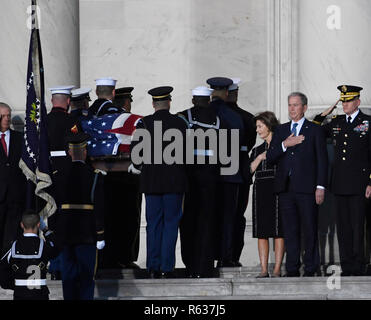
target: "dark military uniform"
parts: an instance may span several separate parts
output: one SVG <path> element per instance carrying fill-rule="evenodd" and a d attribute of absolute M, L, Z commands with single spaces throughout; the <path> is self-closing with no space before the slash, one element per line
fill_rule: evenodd
<path fill-rule="evenodd" d="M 55 107 L 47 114 L 48 137 L 49 143 L 49 147 L 51 154 L 51 161 L 53 177 L 52 178 L 53 180 L 55 199 L 58 206 L 60 203 L 60 199 L 64 191 L 61 187 L 61 171 L 67 167 L 69 167 L 71 163 L 71 159 L 68 153 L 68 147 L 64 137 L 71 133 L 71 128 L 78 124 L 76 120 L 62 108 Z"/>
<path fill-rule="evenodd" d="M 341 265 L 344 273 L 357 275 L 363 274 L 365 261 L 364 260 L 364 230 L 365 208 L 366 203 L 365 198 L 365 192 L 367 185 L 371 185 L 370 179 L 371 167 L 370 169 L 371 157 L 371 136 L 369 130 L 369 126 L 371 122 L 371 117 L 366 115 L 360 111 L 351 124 L 347 123 L 346 115 L 335 116 L 329 123 L 323 126 L 326 132 L 327 136 L 332 138 L 334 149 L 334 161 L 331 180 L 331 192 L 335 194 L 337 206 L 337 233 L 339 245 Z M 316 115 L 314 122 L 321 123 L 325 119 L 320 115 Z"/>
<path fill-rule="evenodd" d="M 239 260 L 241 255 L 244 244 L 244 239 L 246 223 L 246 219 L 244 216 L 248 203 L 249 193 L 251 181 L 251 175 L 244 176 L 244 181 L 239 188 L 238 201 L 235 225 L 233 251 L 233 260 L 235 264 L 239 264 Z M 249 157 L 248 155 L 256 143 L 256 127 L 253 119 L 254 117 L 252 114 L 241 108 L 234 102 L 228 102 L 229 107 L 240 115 L 244 125 L 246 137 L 246 145 L 242 145 L 240 151 L 240 166 L 245 173 L 243 166 L 249 163 Z"/>
<path fill-rule="evenodd" d="M 94 117 L 92 116 L 94 116 L 98 117 L 107 114 L 117 113 L 121 113 L 122 109 L 114 105 L 111 100 L 105 99 L 100 99 L 102 98 L 95 100 L 93 104 L 89 107 L 88 112 L 88 116 Z"/>
<path fill-rule="evenodd" d="M 155 150 L 155 140 L 159 139 L 162 140 L 162 136 L 155 136 L 155 122 L 162 125 L 162 133 L 169 129 L 178 129 L 182 134 L 182 139 L 185 139 L 185 134 L 187 127 L 186 123 L 177 116 L 170 114 L 169 110 L 163 109 L 141 119 L 137 125 L 137 129 L 145 129 L 149 132 L 151 139 L 150 143 L 151 147 L 151 159 L 150 163 L 143 163 L 141 167 L 140 186 L 140 191 L 145 193 L 146 203 L 147 237 L 147 269 L 153 274 L 162 272 L 165 277 L 167 273 L 172 272 L 175 266 L 175 248 L 177 239 L 179 223 L 182 213 L 182 205 L 183 195 L 186 190 L 187 182 L 186 172 L 184 163 L 166 164 L 163 160 L 164 149 L 171 143 L 167 141 L 162 141 L 162 150 Z M 147 92 L 152 95 L 153 101 L 170 100 L 173 88 L 169 87 L 158 87 Z M 131 148 L 132 161 L 136 162 L 133 156 L 133 152 L 140 141 L 132 141 Z M 161 156 L 160 163 L 156 164 L 155 158 L 156 152 Z M 138 162 L 133 164 L 140 169 Z M 183 144 L 185 147 L 185 141 L 183 140 Z"/>
<path fill-rule="evenodd" d="M 185 195 L 184 204 L 184 214 L 181 221 L 180 227 L 181 249 L 182 259 L 190 276 L 195 277 L 208 277 L 212 276 L 214 267 L 214 247 L 216 208 L 217 184 L 219 176 L 219 165 L 210 161 L 211 157 L 217 157 L 218 147 L 210 145 L 206 140 L 205 150 L 200 150 L 195 146 L 194 152 L 195 154 L 193 166 L 187 163 L 187 173 L 189 184 L 189 188 Z M 215 110 L 209 107 L 196 106 L 178 114 L 187 122 L 190 129 L 207 131 L 214 130 L 217 138 L 220 121 L 216 115 Z M 205 159 L 205 164 L 198 164 L 201 159 Z"/>
<path fill-rule="evenodd" d="M 59 252 L 56 245 L 53 232 L 49 231 L 44 233 L 45 241 L 41 239 L 35 234 L 27 234 L 23 235 L 16 240 L 7 254 L 2 259 L 0 264 L 1 266 L 1 286 L 5 289 L 10 289 L 14 290 L 14 300 L 48 300 L 49 296 L 49 291 L 46 283 L 47 265 L 49 260 L 57 256 Z"/>
<path fill-rule="evenodd" d="M 62 200 L 61 209 L 58 214 L 57 225 L 58 242 L 62 248 L 61 266 L 62 272 L 63 290 L 64 298 L 68 300 L 88 300 L 93 299 L 94 293 L 94 277 L 96 261 L 96 241 L 103 240 L 104 227 L 104 214 L 103 181 L 100 171 L 95 171 L 89 166 L 83 162 L 79 161 L 73 161 L 70 170 L 62 171 L 65 177 L 64 186 L 65 191 Z"/>

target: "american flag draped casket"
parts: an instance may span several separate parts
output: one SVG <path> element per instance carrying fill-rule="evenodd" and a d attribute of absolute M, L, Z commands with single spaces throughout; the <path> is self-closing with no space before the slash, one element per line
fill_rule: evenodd
<path fill-rule="evenodd" d="M 135 131 L 136 125 L 142 116 L 129 113 L 123 113 L 119 114 L 108 114 L 95 118 L 91 118 L 81 121 L 82 130 L 91 136 L 90 140 L 88 142 L 88 155 L 91 157 L 112 156 L 122 153 L 126 153 L 130 152 L 130 145 L 133 132 Z"/>

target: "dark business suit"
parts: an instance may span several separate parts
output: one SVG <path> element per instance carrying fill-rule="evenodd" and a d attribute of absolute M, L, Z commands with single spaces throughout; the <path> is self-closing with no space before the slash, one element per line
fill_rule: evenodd
<path fill-rule="evenodd" d="M 22 211 L 24 210 L 26 189 L 26 179 L 19 166 L 19 162 L 22 152 L 23 138 L 23 134 L 19 132 L 10 129 L 9 152 L 8 157 L 5 153 L 1 145 L 0 148 L 0 239 L 3 251 L 9 248 L 21 230 L 19 224 L 21 219 Z"/>
<path fill-rule="evenodd" d="M 317 186 L 327 187 L 327 154 L 326 143 L 324 133 L 321 128 L 305 119 L 301 129 L 298 135 L 304 135 L 305 139 L 302 143 L 295 146 L 287 148 L 286 152 L 283 151 L 282 143 L 291 133 L 291 122 L 281 125 L 276 129 L 269 149 L 267 153 L 267 162 L 278 165 L 275 178 L 275 192 L 279 194 L 279 208 L 282 217 L 286 250 L 287 254 L 286 259 L 286 270 L 289 275 L 299 276 L 300 260 L 300 243 L 301 239 L 300 234 L 301 226 L 304 237 L 304 244 L 305 248 L 304 263 L 304 269 L 307 274 L 312 274 L 317 271 L 319 264 L 319 253 L 317 232 L 318 218 L 318 208 L 315 201 L 315 193 Z"/>

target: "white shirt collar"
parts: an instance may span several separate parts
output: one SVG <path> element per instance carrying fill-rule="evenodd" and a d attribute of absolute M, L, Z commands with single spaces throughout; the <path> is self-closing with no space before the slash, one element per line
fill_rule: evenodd
<path fill-rule="evenodd" d="M 358 108 L 355 112 L 350 115 L 351 117 L 351 123 L 352 123 L 359 113 L 360 110 Z M 348 117 L 350 116 L 346 115 L 346 119 L 348 122 Z"/>
<path fill-rule="evenodd" d="M 33 233 L 24 233 L 23 236 L 26 237 L 38 237 L 38 235 Z"/>
<path fill-rule="evenodd" d="M 291 121 L 290 130 L 292 130 L 294 122 L 295 123 L 297 123 L 298 124 L 296 128 L 297 135 L 298 135 L 300 131 L 305 120 L 305 117 L 302 118 L 298 121 L 297 122 Z"/>
<path fill-rule="evenodd" d="M 10 131 L 8 128 L 8 130 L 4 132 L 0 132 L 1 134 L 5 134 L 6 136 L 6 137 L 10 135 Z"/>

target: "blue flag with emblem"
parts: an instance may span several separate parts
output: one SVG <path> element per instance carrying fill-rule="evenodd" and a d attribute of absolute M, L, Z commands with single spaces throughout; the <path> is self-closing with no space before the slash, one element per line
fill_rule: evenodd
<path fill-rule="evenodd" d="M 33 192 L 28 198 L 39 197 L 45 201 L 39 201 L 35 199 L 35 203 L 43 203 L 42 207 L 36 206 L 36 208 L 39 212 L 40 216 L 45 218 L 51 216 L 56 210 L 56 204 L 54 199 L 47 190 L 52 185 L 51 174 L 51 169 L 49 157 L 49 149 L 46 122 L 46 110 L 44 96 L 44 73 L 39 32 L 36 24 L 32 27 L 28 59 L 27 81 L 26 86 L 27 90 L 26 109 L 24 133 L 24 142 L 22 152 L 22 156 L 20 160 L 19 165 L 28 180 L 28 184 L 33 184 L 34 188 L 28 188 L 28 192 Z M 36 1 L 32 0 L 33 7 L 36 11 Z"/>

